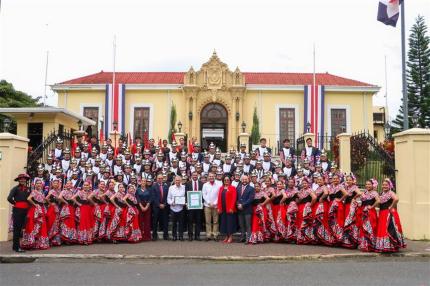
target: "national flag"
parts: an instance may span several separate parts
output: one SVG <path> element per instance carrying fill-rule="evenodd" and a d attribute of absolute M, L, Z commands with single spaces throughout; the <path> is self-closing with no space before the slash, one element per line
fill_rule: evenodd
<path fill-rule="evenodd" d="M 324 86 L 320 85 L 315 86 L 313 85 L 305 85 L 304 88 L 304 131 L 305 133 L 309 132 L 315 134 L 315 146 L 322 148 L 323 142 L 318 142 L 318 137 L 324 135 L 324 108 L 325 94 L 325 90 Z M 310 131 L 307 130 L 307 124 L 310 123 Z"/>
<path fill-rule="evenodd" d="M 395 27 L 397 23 L 399 16 L 399 6 L 402 4 L 403 0 L 379 0 L 378 12 L 377 16 L 377 20 L 387 25 L 389 25 Z"/>
<path fill-rule="evenodd" d="M 148 132 L 149 131 L 145 131 L 143 135 L 144 135 L 143 142 L 144 140 L 144 149 L 148 149 L 149 147 Z"/>
<path fill-rule="evenodd" d="M 172 142 L 176 141 L 175 134 L 173 131 L 171 137 L 171 142 L 174 143 Z"/>
<path fill-rule="evenodd" d="M 194 152 L 194 148 L 191 138 L 188 143 L 188 153 L 191 154 Z"/>
<path fill-rule="evenodd" d="M 117 130 L 120 134 L 124 134 L 125 128 L 125 84 L 115 83 L 115 85 L 110 84 L 106 84 L 105 103 L 105 121 L 106 119 L 105 128 L 105 133 L 108 134 L 115 129 L 113 127 L 113 122 L 117 121 Z"/>
<path fill-rule="evenodd" d="M 100 145 L 104 145 L 104 137 L 103 130 L 104 129 L 100 128 L 99 143 Z"/>
<path fill-rule="evenodd" d="M 162 142 L 161 137 L 158 142 L 158 145 L 161 149 L 162 145 Z"/>

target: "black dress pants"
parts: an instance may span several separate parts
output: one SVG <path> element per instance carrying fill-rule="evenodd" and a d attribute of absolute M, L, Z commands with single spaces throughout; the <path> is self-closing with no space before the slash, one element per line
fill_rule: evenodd
<path fill-rule="evenodd" d="M 172 234 L 173 238 L 178 238 L 178 224 L 179 226 L 179 238 L 183 238 L 184 226 L 184 210 L 182 210 L 178 212 L 171 211 L 172 223 Z"/>
<path fill-rule="evenodd" d="M 13 227 L 13 244 L 12 249 L 17 251 L 20 247 L 20 238 L 22 238 L 22 230 L 25 226 L 27 213 L 28 210 L 23 208 L 16 208 L 14 207 L 12 211 Z"/>

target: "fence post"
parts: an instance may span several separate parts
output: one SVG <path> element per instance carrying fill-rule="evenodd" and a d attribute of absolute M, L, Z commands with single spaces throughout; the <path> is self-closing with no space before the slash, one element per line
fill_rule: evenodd
<path fill-rule="evenodd" d="M 413 128 L 393 135 L 395 142 L 396 191 L 399 198 L 398 210 L 402 221 L 402 225 L 405 237 L 414 240 L 430 238 L 430 225 L 428 219 L 430 215 L 430 152 L 430 129 Z"/>
<path fill-rule="evenodd" d="M 337 137 L 339 141 L 339 169 L 343 172 L 350 173 L 351 171 L 351 144 L 350 142 L 351 134 L 347 133 L 342 133 L 337 135 Z"/>
<path fill-rule="evenodd" d="M 8 224 L 10 215 L 11 207 L 6 199 L 11 188 L 16 185 L 14 178 L 20 173 L 24 173 L 27 164 L 28 146 L 29 139 L 8 133 L 1 133 L 0 136 L 0 210 L 0 241 L 8 241 Z"/>
<path fill-rule="evenodd" d="M 243 144 L 247 145 L 246 152 L 250 152 L 251 147 L 252 148 L 250 140 L 250 134 L 245 132 L 243 132 L 239 134 L 239 146 Z"/>

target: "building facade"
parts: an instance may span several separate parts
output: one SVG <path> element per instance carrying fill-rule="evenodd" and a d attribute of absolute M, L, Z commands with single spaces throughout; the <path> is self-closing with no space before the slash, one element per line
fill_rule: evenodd
<path fill-rule="evenodd" d="M 380 88 L 374 85 L 325 73 L 315 74 L 315 86 L 313 86 L 314 79 L 312 73 L 265 73 L 241 72 L 237 67 L 233 72 L 214 52 L 210 59 L 197 70 L 192 67 L 186 72 L 118 72 L 114 75 L 110 72 L 102 72 L 56 84 L 51 87 L 58 95 L 58 107 L 64 108 L 94 120 L 98 124 L 90 131 L 96 135 L 102 129 L 105 134 L 115 129 L 132 137 L 142 136 L 148 131 L 148 136 L 156 140 L 167 138 L 169 132 L 171 111 L 173 104 L 177 112 L 177 121 L 182 123 L 182 131 L 190 138 L 195 138 L 204 145 L 213 141 L 224 151 L 229 148 L 236 148 L 238 135 L 242 132 L 244 122 L 246 132 L 251 132 L 254 110 L 257 114 L 261 136 L 267 138 L 268 145 L 276 148 L 277 144 L 286 138 L 294 140 L 307 131 L 334 136 L 343 131 L 350 132 L 367 129 L 373 135 L 373 112 L 372 97 Z"/>

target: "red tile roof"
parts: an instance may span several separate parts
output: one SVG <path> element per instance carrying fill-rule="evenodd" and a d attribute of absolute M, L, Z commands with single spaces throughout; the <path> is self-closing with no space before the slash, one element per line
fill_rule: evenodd
<path fill-rule="evenodd" d="M 115 72 L 116 82 L 127 84 L 183 84 L 185 72 Z M 311 84 L 313 80 L 313 73 L 268 73 L 244 72 L 245 80 L 245 84 L 274 85 L 302 85 Z M 317 84 L 325 85 L 344 86 L 374 86 L 374 85 L 354 80 L 341 77 L 327 73 L 316 73 L 316 80 Z M 112 82 L 112 72 L 107 72 L 101 71 L 101 72 L 70 80 L 60 83 L 61 84 L 104 84 Z"/>

